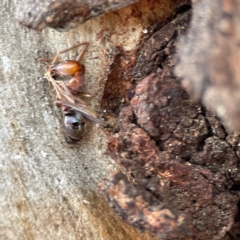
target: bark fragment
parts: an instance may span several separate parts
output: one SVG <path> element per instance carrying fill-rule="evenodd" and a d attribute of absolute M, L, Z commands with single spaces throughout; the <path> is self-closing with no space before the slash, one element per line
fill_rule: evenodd
<path fill-rule="evenodd" d="M 181 86 L 180 80 L 174 77 L 173 73 L 175 46 L 175 42 L 181 32 L 185 31 L 190 14 L 188 11 L 180 15 L 153 35 L 145 44 L 140 53 L 134 73 L 138 73 L 133 80 L 133 84 L 137 83 L 134 93 L 129 105 L 123 108 L 120 113 L 118 119 L 120 131 L 109 138 L 108 149 L 110 154 L 121 168 L 123 173 L 116 172 L 99 184 L 100 190 L 108 201 L 110 205 L 121 217 L 125 222 L 145 231 L 149 231 L 161 239 L 221 239 L 230 229 L 237 236 L 236 230 L 238 209 L 240 174 L 238 153 L 239 133 L 232 134 L 228 133 L 214 113 L 190 99 L 188 95 Z M 164 34 L 172 36 L 161 46 L 162 33 L 164 29 Z M 161 211 L 169 214 L 162 218 Z M 179 28 L 178 21 L 186 27 Z M 146 77 L 151 72 L 157 72 Z M 147 69 L 143 67 L 153 65 Z M 159 63 L 157 59 L 162 59 Z"/>
<path fill-rule="evenodd" d="M 161 238 L 167 236 L 167 239 L 174 239 L 174 237 L 178 237 L 178 239 L 190 239 L 191 233 L 188 228 L 186 224 L 186 218 L 183 214 L 179 214 L 177 211 L 171 210 L 165 205 L 161 202 L 150 192 L 140 186 L 134 184 L 127 179 L 126 175 L 120 172 L 117 172 L 114 174 L 99 185 L 99 189 L 106 194 L 111 207 L 117 212 L 124 221 L 141 230 L 145 230 L 147 229 L 153 233 Z"/>
<path fill-rule="evenodd" d="M 144 131 L 133 125 L 128 132 L 121 133 L 116 135 L 110 140 L 109 147 L 119 165 L 123 167 L 129 175 L 132 181 L 128 181 L 121 173 L 117 173 L 104 182 L 102 189 L 107 196 L 108 200 L 115 211 L 128 223 L 142 230 L 147 230 L 155 234 L 162 239 L 201 239 L 217 239 L 225 234 L 226 227 L 229 229 L 233 223 L 237 208 L 236 204 L 238 200 L 238 196 L 224 191 L 224 186 L 221 190 L 221 185 L 225 185 L 226 179 L 219 174 L 215 174 L 206 169 L 199 167 L 187 165 L 179 158 L 170 155 L 166 152 L 160 152 Z M 159 213 L 160 209 L 173 217 L 170 225 L 168 217 L 161 219 Z M 141 198 L 145 199 L 143 205 L 138 206 L 138 202 Z M 221 219 L 221 221 L 215 221 L 215 219 Z"/>
<path fill-rule="evenodd" d="M 18 21 L 23 25 L 36 30 L 40 30 L 46 27 L 50 27 L 58 29 L 60 31 L 67 31 L 71 28 L 76 27 L 80 23 L 82 23 L 93 17 L 100 15 L 107 12 L 119 9 L 123 7 L 132 4 L 138 0 L 127 0 L 121 1 L 117 0 L 113 1 L 107 0 L 96 0 L 92 1 L 82 0 L 44 0 L 37 0 L 39 1 L 31 0 L 26 1 L 22 1 L 17 3 L 16 11 L 15 14 Z"/>
<path fill-rule="evenodd" d="M 239 92 L 240 88 L 240 70 L 239 65 L 240 57 L 239 53 L 240 51 L 239 47 L 240 33 L 239 25 L 240 19 L 240 1 L 216 0 L 211 1 L 205 0 L 199 1 L 194 1 L 193 8 L 193 16 L 190 29 L 186 35 L 182 37 L 178 48 L 178 62 L 175 69 L 176 74 L 183 79 L 183 85 L 190 95 L 197 100 L 201 100 L 207 107 L 213 109 L 216 114 L 222 119 L 229 130 L 239 130 L 240 110 L 239 106 L 240 102 Z"/>

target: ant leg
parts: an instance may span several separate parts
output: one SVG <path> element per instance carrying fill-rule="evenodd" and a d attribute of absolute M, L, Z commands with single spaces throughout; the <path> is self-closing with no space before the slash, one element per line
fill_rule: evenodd
<path fill-rule="evenodd" d="M 59 52 L 59 54 L 58 52 L 52 62 L 52 64 L 56 64 L 55 63 L 57 60 L 59 56 L 60 55 L 67 52 L 72 50 L 82 45 L 84 45 L 88 46 L 88 42 L 83 42 L 85 43 L 80 43 L 73 46 L 69 48 Z M 85 46 L 84 51 L 86 48 Z"/>
<path fill-rule="evenodd" d="M 80 62 L 89 44 L 88 42 L 82 44 L 85 45 L 82 50 L 79 54 L 77 58 L 76 57 L 76 61 Z"/>
<path fill-rule="evenodd" d="M 39 58 L 39 62 L 42 63 L 46 64 L 49 68 L 50 66 L 50 62 L 54 59 L 50 58 Z"/>
<path fill-rule="evenodd" d="M 79 92 L 78 95 L 84 97 L 88 98 L 92 98 L 93 96 L 92 95 L 87 93 Z"/>
<path fill-rule="evenodd" d="M 84 91 L 80 91 L 79 94 L 85 97 L 92 98 L 93 96 L 92 92 L 84 85 L 83 84 L 82 89 Z"/>

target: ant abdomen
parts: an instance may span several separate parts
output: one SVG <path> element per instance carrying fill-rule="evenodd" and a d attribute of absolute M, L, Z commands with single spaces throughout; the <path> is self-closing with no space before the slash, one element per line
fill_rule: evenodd
<path fill-rule="evenodd" d="M 84 135 L 85 127 L 85 121 L 83 116 L 80 112 L 68 109 L 63 111 L 64 117 L 63 121 L 66 133 L 68 137 L 75 141 L 79 141 L 82 137 Z"/>

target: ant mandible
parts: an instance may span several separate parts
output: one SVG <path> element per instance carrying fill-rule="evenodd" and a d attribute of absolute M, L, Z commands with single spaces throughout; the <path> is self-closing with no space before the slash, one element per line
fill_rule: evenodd
<path fill-rule="evenodd" d="M 55 91 L 56 95 L 58 101 L 56 101 L 57 106 L 61 108 L 64 117 L 63 122 L 65 130 L 65 138 L 68 143 L 73 143 L 80 140 L 84 134 L 85 126 L 84 116 L 90 120 L 102 125 L 105 125 L 105 122 L 97 118 L 97 114 L 93 112 L 86 108 L 85 102 L 75 96 L 83 86 L 83 76 L 85 71 L 85 67 L 80 62 L 87 48 L 89 43 L 87 42 L 85 43 L 81 43 L 59 52 L 52 61 L 51 66 L 45 71 L 45 76 Z M 62 62 L 55 64 L 60 54 L 62 54 L 72 50 L 82 45 L 84 45 L 83 50 L 79 54 L 75 60 L 70 60 Z M 58 75 L 66 77 L 72 77 L 66 85 L 64 81 L 56 81 L 53 77 L 54 75 Z M 42 62 L 46 62 L 50 59 L 41 59 Z M 85 96 L 90 96 L 86 94 Z"/>

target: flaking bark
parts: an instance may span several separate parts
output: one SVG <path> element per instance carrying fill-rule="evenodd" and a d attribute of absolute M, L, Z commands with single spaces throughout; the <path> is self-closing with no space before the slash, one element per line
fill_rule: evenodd
<path fill-rule="evenodd" d="M 64 143 L 64 138 L 61 132 L 61 114 L 55 105 L 55 98 L 51 93 L 47 82 L 44 76 L 45 67 L 39 63 L 39 58 L 53 58 L 57 52 L 70 47 L 79 42 L 90 42 L 89 47 L 82 62 L 86 68 L 84 78 L 88 88 L 90 88 L 94 96 L 87 104 L 101 115 L 102 110 L 107 113 L 108 109 L 101 109 L 100 106 L 106 83 L 117 54 L 127 52 L 132 54 L 133 60 L 142 39 L 148 36 L 158 23 L 165 21 L 175 12 L 176 6 L 175 1 L 143 1 L 113 13 L 110 13 L 88 21 L 67 32 L 60 33 L 52 29 L 46 29 L 41 32 L 32 31 L 18 24 L 13 13 L 19 8 L 15 6 L 21 2 L 0 1 L 1 13 L 0 20 L 1 24 L 0 59 L 0 75 L 1 81 L 0 94 L 1 118 L 0 125 L 1 133 L 0 144 L 1 148 L 0 159 L 1 176 L 0 181 L 1 198 L 0 205 L 0 239 L 89 239 L 155 239 L 146 233 L 140 233 L 135 229 L 124 224 L 110 209 L 100 196 L 96 194 L 96 184 L 112 170 L 117 167 L 113 160 L 105 155 L 106 143 L 106 131 L 88 122 L 86 133 L 78 145 L 69 146 Z M 78 52 L 77 50 L 61 56 L 61 60 L 74 59 Z M 107 116 L 105 120 L 110 125 Z M 22 2 L 27 5 L 27 0 Z"/>

